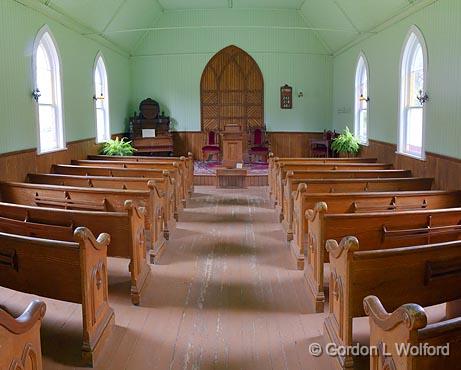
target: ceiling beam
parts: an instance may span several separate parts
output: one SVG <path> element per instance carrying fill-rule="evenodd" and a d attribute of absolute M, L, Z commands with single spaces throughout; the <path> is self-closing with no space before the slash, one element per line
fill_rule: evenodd
<path fill-rule="evenodd" d="M 337 0 L 335 0 L 334 3 L 337 8 L 355 31 L 359 34 L 361 33 L 361 32 L 349 16 L 345 10 L 339 3 Z"/>
<path fill-rule="evenodd" d="M 329 54 L 332 54 L 333 52 L 331 47 L 330 46 L 319 33 L 321 31 L 317 30 L 313 30 L 313 31 L 320 42 L 325 49 Z M 298 13 L 302 19 L 304 23 L 308 26 L 312 26 L 311 22 L 309 20 L 305 15 L 303 11 L 301 9 L 297 11 L 299 12 Z"/>
<path fill-rule="evenodd" d="M 102 31 L 102 34 L 106 33 L 105 32 L 108 28 L 113 22 L 120 12 L 122 8 L 126 5 L 127 1 L 128 0 L 123 0 L 119 5 L 109 20 L 105 26 Z"/>
<path fill-rule="evenodd" d="M 346 32 L 351 33 L 357 33 L 349 29 L 329 28 L 314 27 L 304 26 L 275 26 L 241 25 L 236 26 L 232 25 L 201 25 L 199 26 L 174 26 L 156 27 L 138 28 L 118 30 L 114 30 L 108 31 L 104 33 L 106 35 L 123 33 L 142 32 L 148 31 L 150 32 L 159 31 L 182 30 L 189 30 L 212 29 L 248 29 L 277 30 L 292 30 L 321 32 L 335 32 L 342 33 Z M 100 35 L 102 34 L 97 32 L 88 34 L 89 35 Z"/>
<path fill-rule="evenodd" d="M 80 22 L 60 12 L 53 7 L 52 6 L 52 1 L 48 0 L 46 3 L 42 3 L 35 0 L 13 0 L 13 1 L 41 14 L 51 19 L 74 32 L 95 42 L 123 56 L 127 57 L 129 56 L 129 52 L 119 45 L 112 42 L 113 41 L 108 40 L 94 30 L 84 25 Z"/>
<path fill-rule="evenodd" d="M 344 46 L 334 52 L 335 57 L 343 53 L 361 42 L 362 42 L 387 29 L 393 25 L 430 6 L 438 2 L 440 0 L 422 0 L 418 2 L 417 0 L 408 0 L 409 4 L 402 9 L 400 9 L 398 13 L 376 26 L 364 33 L 360 35 L 356 38 Z"/>

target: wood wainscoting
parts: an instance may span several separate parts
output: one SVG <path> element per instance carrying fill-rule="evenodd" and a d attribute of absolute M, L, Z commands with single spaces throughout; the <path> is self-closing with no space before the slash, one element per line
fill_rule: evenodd
<path fill-rule="evenodd" d="M 49 173 L 52 164 L 58 163 L 67 164 L 73 159 L 85 159 L 90 154 L 97 154 L 99 145 L 95 143 L 95 138 L 90 138 L 67 143 L 67 149 L 45 154 L 38 155 L 36 148 L 1 154 L 0 155 L 0 180 L 5 181 L 17 181 L 24 182 L 28 173 Z"/>
<path fill-rule="evenodd" d="M 314 139 L 318 140 L 323 138 L 323 132 L 268 132 L 267 134 L 271 145 L 271 149 L 275 156 L 282 157 L 310 157 L 310 140 Z"/>
<path fill-rule="evenodd" d="M 429 152 L 426 152 L 426 160 L 420 160 L 396 153 L 397 148 L 395 144 L 388 143 L 375 140 L 370 140 L 369 145 L 362 147 L 361 156 L 368 157 L 377 157 L 379 162 L 392 163 L 396 169 L 407 169 L 411 170 L 414 176 L 425 177 L 435 177 L 435 188 L 445 190 L 454 190 L 461 189 L 461 176 L 458 175 L 461 171 L 461 160 L 454 158 Z"/>
<path fill-rule="evenodd" d="M 310 154 L 309 140 L 322 138 L 323 133 L 305 132 L 268 132 L 267 135 L 270 142 L 272 151 L 276 156 L 283 157 L 308 157 Z M 202 150 L 205 140 L 202 132 L 196 131 L 190 132 L 173 132 L 173 137 L 176 155 L 182 155 L 189 152 L 192 152 L 195 159 L 202 160 Z"/>

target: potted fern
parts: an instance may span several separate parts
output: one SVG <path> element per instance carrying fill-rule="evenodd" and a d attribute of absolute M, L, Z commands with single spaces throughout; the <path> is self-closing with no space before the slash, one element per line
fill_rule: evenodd
<path fill-rule="evenodd" d="M 110 139 L 103 144 L 99 152 L 104 155 L 115 156 L 132 156 L 136 149 L 131 145 L 131 141 L 126 141 L 125 142 L 126 138 L 119 139 L 117 136 L 115 140 Z"/>
<path fill-rule="evenodd" d="M 332 150 L 340 155 L 340 157 L 355 157 L 360 149 L 360 145 L 358 140 L 350 131 L 347 126 L 342 133 L 335 139 L 333 141 L 331 146 Z"/>

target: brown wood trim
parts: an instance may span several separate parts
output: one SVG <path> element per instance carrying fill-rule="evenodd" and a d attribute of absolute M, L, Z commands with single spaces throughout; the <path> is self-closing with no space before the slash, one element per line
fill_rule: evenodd
<path fill-rule="evenodd" d="M 373 143 L 389 146 L 395 148 L 396 151 L 397 146 L 398 145 L 394 144 L 378 140 L 374 139 L 369 139 L 370 144 L 371 143 Z"/>
<path fill-rule="evenodd" d="M 461 159 L 459 158 L 454 157 L 442 154 L 434 153 L 435 152 L 426 151 L 426 156 L 429 156 L 444 160 L 456 162 L 457 163 L 461 163 Z M 397 151 L 397 145 L 395 144 L 390 143 L 373 139 L 368 140 L 373 143 L 388 146 L 393 148 L 393 150 Z M 395 154 L 399 155 L 399 152 Z"/>
<path fill-rule="evenodd" d="M 0 153 L 0 158 L 18 155 L 25 154 L 37 151 L 37 147 L 32 147 L 34 148 L 25 149 L 14 151 L 2 153 Z M 73 145 L 89 141 L 94 141 L 95 146 L 96 145 L 100 145 L 96 143 L 96 139 L 95 137 L 91 137 L 91 138 L 80 139 L 72 141 L 70 141 L 66 143 L 66 148 L 63 148 L 62 151 L 66 150 L 68 145 Z M 121 137 L 126 135 L 126 133 L 118 133 L 110 135 L 113 137 L 117 136 Z M 62 150 L 58 150 L 56 151 L 52 151 L 54 152 L 39 154 L 42 155 L 52 154 L 58 152 Z"/>
<path fill-rule="evenodd" d="M 323 131 L 314 132 L 310 132 L 292 131 L 267 131 L 267 134 L 288 134 L 307 135 L 315 135 L 319 134 L 323 135 Z"/>

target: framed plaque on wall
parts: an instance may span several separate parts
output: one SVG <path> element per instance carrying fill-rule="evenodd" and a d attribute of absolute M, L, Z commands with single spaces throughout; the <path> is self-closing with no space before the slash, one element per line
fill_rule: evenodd
<path fill-rule="evenodd" d="M 286 84 L 285 85 L 281 87 L 280 92 L 281 90 L 280 96 L 281 94 L 281 109 L 292 109 L 292 89 L 293 88 Z"/>

